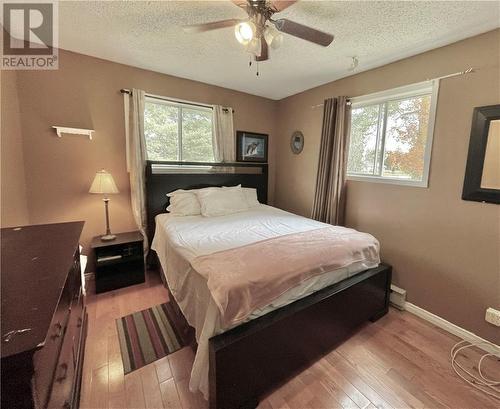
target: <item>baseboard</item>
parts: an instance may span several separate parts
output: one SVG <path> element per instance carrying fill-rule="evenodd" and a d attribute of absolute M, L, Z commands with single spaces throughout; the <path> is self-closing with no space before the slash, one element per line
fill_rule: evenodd
<path fill-rule="evenodd" d="M 492 346 L 490 345 L 496 345 L 497 348 L 500 348 L 499 346 L 487 340 L 444 319 L 428 311 L 409 302 L 405 302 L 404 308 L 407 312 L 411 313 L 460 338 L 474 344 L 483 342 L 487 344 L 478 345 L 478 348 L 490 353 L 494 353 L 498 355 L 499 350 Z"/>

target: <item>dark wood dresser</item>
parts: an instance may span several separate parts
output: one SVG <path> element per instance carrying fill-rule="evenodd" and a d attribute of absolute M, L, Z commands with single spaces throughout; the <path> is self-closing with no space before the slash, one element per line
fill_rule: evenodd
<path fill-rule="evenodd" d="M 79 252 L 79 240 L 84 222 L 71 222 L 1 229 L 1 408 L 78 408 L 87 323 L 81 279 Z"/>

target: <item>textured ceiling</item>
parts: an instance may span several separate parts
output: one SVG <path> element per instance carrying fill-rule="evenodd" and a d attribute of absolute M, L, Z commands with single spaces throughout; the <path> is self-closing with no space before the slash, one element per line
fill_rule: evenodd
<path fill-rule="evenodd" d="M 198 34 L 186 34 L 180 26 L 230 18 L 244 18 L 246 13 L 228 1 L 204 1 L 72 2 L 60 1 L 59 6 L 60 37 L 59 44 L 61 48 L 159 72 L 200 81 L 274 99 L 279 99 L 352 74 L 348 69 L 351 63 L 351 56 L 358 56 L 359 64 L 354 72 L 359 72 L 500 27 L 500 2 L 464 1 L 397 2 L 391 1 L 300 1 L 278 15 L 335 34 L 335 40 L 327 49 L 287 35 L 280 49 L 272 51 L 270 61 L 260 63 L 260 77 L 255 76 L 255 67 L 248 68 L 249 56 L 235 39 L 232 28 Z"/>

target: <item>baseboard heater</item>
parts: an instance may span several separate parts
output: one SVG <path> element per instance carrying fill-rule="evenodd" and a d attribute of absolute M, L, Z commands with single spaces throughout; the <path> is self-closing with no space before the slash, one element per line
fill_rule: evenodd
<path fill-rule="evenodd" d="M 406 296 L 406 290 L 403 289 L 398 287 L 393 284 L 391 284 L 390 304 L 396 308 L 400 310 L 405 310 Z"/>

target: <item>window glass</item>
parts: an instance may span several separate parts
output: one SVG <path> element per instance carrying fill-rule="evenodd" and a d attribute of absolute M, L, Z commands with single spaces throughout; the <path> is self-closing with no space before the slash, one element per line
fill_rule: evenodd
<path fill-rule="evenodd" d="M 187 104 L 172 103 L 151 99 L 145 102 L 144 123 L 144 129 L 148 159 L 162 161 L 214 162 L 212 139 L 212 121 L 213 113 L 210 108 L 198 107 Z"/>
<path fill-rule="evenodd" d="M 351 116 L 351 127 L 349 153 L 348 172 L 358 174 L 368 174 L 372 175 L 375 173 L 377 140 L 379 124 L 379 115 L 380 107 L 376 105 L 353 109 Z"/>
<path fill-rule="evenodd" d="M 184 108 L 182 111 L 182 160 L 194 162 L 212 162 L 214 159 L 212 141 L 212 112 Z"/>
<path fill-rule="evenodd" d="M 385 142 L 383 176 L 397 178 L 421 181 L 423 176 L 425 151 L 428 134 L 428 130 L 430 103 L 430 96 L 420 97 L 388 102 L 387 107 L 387 121 Z"/>
<path fill-rule="evenodd" d="M 351 118 L 347 168 L 348 178 L 375 181 L 385 180 L 394 183 L 412 184 L 420 186 L 426 186 L 430 159 L 430 148 L 432 141 L 432 130 L 430 126 L 432 111 L 432 88 L 428 86 L 423 89 L 407 91 L 399 95 L 394 92 L 391 96 L 391 91 L 384 92 L 382 97 L 375 93 L 376 97 L 371 96 L 355 98 L 351 112 Z"/>

